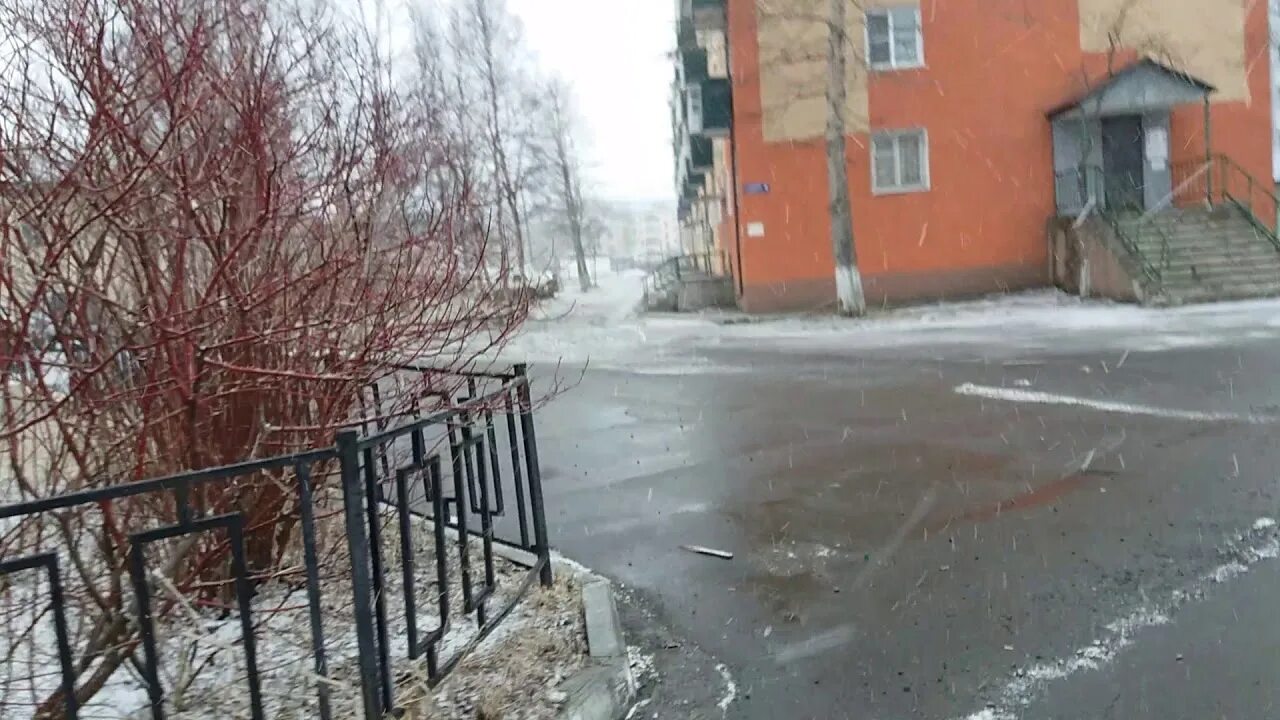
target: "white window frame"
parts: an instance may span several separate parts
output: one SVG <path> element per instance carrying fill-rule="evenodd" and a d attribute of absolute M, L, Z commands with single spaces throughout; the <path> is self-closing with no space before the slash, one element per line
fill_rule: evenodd
<path fill-rule="evenodd" d="M 930 191 L 930 159 L 928 134 L 926 128 L 908 128 L 894 130 L 876 131 L 871 134 L 869 146 L 872 190 L 874 195 L 888 195 Z M 899 139 L 908 136 L 915 136 L 920 138 L 921 179 L 919 183 L 904 185 L 901 181 L 902 160 Z M 895 184 L 886 187 L 878 184 L 878 174 L 877 154 L 875 150 L 876 141 L 887 139 L 893 140 Z"/>
<path fill-rule="evenodd" d="M 865 47 L 867 63 L 872 70 L 882 71 L 911 69 L 925 67 L 925 57 L 922 24 L 922 19 L 918 3 L 893 6 L 880 7 L 866 11 L 864 23 Z M 896 45 L 894 41 L 894 10 L 901 10 L 908 8 L 912 9 L 915 15 L 916 59 L 910 62 L 899 62 L 896 56 Z M 885 17 L 888 27 L 888 39 L 890 58 L 888 62 L 872 62 L 871 57 L 871 48 L 870 19 L 873 15 Z"/>

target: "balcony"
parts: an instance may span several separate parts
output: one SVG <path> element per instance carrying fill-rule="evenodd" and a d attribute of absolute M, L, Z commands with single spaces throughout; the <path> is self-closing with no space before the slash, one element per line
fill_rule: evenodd
<path fill-rule="evenodd" d="M 678 49 L 695 48 L 699 47 L 699 40 L 691 18 L 683 17 L 678 19 L 677 30 L 677 45 Z"/>
<path fill-rule="evenodd" d="M 709 78 L 709 62 L 707 50 L 699 47 L 685 48 L 681 47 L 679 53 L 681 77 L 685 83 L 700 82 Z"/>
<path fill-rule="evenodd" d="M 726 24 L 726 0 L 678 0 L 680 11 L 679 18 L 690 18 L 696 30 L 723 30 Z"/>
<path fill-rule="evenodd" d="M 691 134 L 709 137 L 729 137 L 732 120 L 732 91 L 728 79 L 708 79 L 697 83 L 692 83 L 686 88 L 688 124 Z"/>
<path fill-rule="evenodd" d="M 714 165 L 713 142 L 708 136 L 692 136 L 690 140 L 690 149 L 689 164 L 694 172 L 703 172 L 712 170 Z"/>
<path fill-rule="evenodd" d="M 690 159 L 686 159 L 677 164 L 677 190 L 684 196 L 696 197 L 699 190 L 705 187 L 706 170 L 695 168 Z"/>
<path fill-rule="evenodd" d="M 705 174 L 693 172 L 686 164 L 683 168 L 685 173 L 677 186 L 678 200 L 681 207 L 692 207 L 698 203 L 706 184 Z"/>
<path fill-rule="evenodd" d="M 691 87 L 696 91 L 689 94 L 690 115 L 687 123 L 680 123 L 673 128 L 675 135 L 674 154 L 677 191 L 684 195 L 691 194 L 696 197 L 698 189 L 705 187 L 706 175 L 714 170 L 714 137 L 728 137 L 731 120 L 727 81 L 708 80 Z M 709 106 L 704 102 L 708 98 L 712 99 Z"/>

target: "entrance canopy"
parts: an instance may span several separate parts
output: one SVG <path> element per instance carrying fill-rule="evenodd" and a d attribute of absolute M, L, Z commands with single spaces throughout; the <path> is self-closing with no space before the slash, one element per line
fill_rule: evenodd
<path fill-rule="evenodd" d="M 1084 96 L 1053 109 L 1048 114 L 1049 120 L 1077 119 L 1081 117 L 1094 118 L 1121 115 L 1139 115 L 1154 111 L 1167 110 L 1179 105 L 1204 101 L 1217 89 L 1203 81 L 1150 59 L 1143 59 L 1103 79 Z"/>

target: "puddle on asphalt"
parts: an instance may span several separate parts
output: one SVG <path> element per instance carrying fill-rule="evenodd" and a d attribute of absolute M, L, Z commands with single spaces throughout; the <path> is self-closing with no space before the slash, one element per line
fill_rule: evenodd
<path fill-rule="evenodd" d="M 1115 473 L 1104 471 L 1089 471 L 1069 475 L 1034 488 L 1028 491 L 983 507 L 928 523 L 925 527 L 930 534 L 936 533 L 958 525 L 989 522 L 1005 514 L 1028 510 L 1049 505 L 1088 486 L 1095 485 L 1114 477 Z"/>
<path fill-rule="evenodd" d="M 805 618 L 804 609 L 817 597 L 832 594 L 830 580 L 822 579 L 812 572 L 803 572 L 786 575 L 778 575 L 762 572 L 749 575 L 743 584 L 773 616 L 787 622 L 804 622 Z"/>

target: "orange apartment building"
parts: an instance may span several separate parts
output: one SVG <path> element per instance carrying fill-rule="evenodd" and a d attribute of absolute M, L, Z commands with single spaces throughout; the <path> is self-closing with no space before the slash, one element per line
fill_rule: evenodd
<path fill-rule="evenodd" d="M 1128 271 L 1135 284 L 1112 295 L 1141 300 L 1156 278 L 1171 284 L 1179 271 L 1176 235 L 1150 220 L 1162 210 L 1226 197 L 1227 189 L 1248 182 L 1260 208 L 1273 188 L 1270 35 L 1266 0 L 862 0 L 850 3 L 849 43 L 848 160 L 858 262 L 869 306 L 979 295 L 1060 283 L 1049 230 L 1058 215 L 1078 217 L 1086 204 L 1108 209 L 1113 234 L 1101 244 L 1117 257 L 1095 262 L 1100 276 Z M 681 0 L 673 124 L 676 131 L 676 179 L 687 246 L 726 251 L 734 275 L 738 305 L 751 313 L 834 307 L 834 263 L 828 222 L 824 130 L 828 0 Z M 1161 236 L 1159 252 L 1144 245 Z"/>

